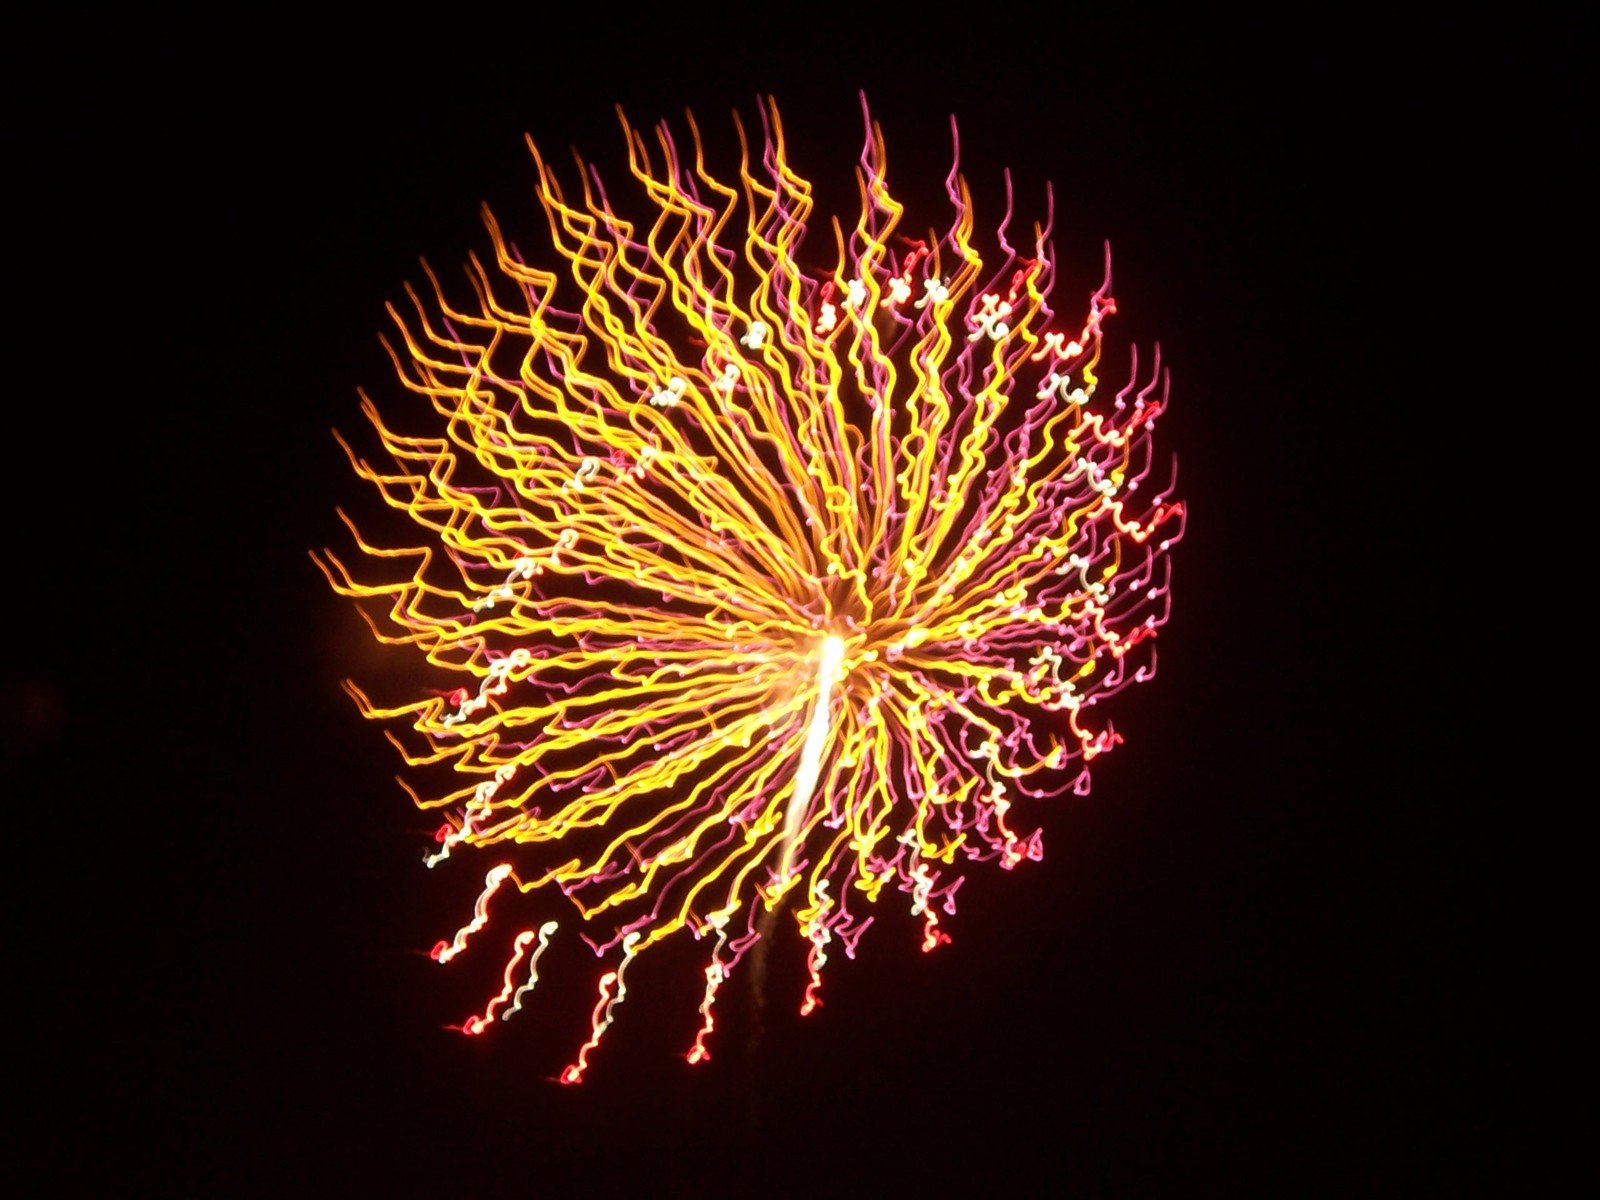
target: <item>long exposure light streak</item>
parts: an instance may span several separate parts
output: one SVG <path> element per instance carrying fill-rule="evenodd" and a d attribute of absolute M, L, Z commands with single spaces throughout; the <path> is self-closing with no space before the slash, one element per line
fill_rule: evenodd
<path fill-rule="evenodd" d="M 387 346 L 400 382 L 418 401 L 391 418 L 361 395 L 384 460 L 376 465 L 341 436 L 352 466 L 417 535 L 379 546 L 340 513 L 370 567 L 358 573 L 330 550 L 313 556 L 337 592 L 355 598 L 378 640 L 420 651 L 434 682 L 393 703 L 346 684 L 364 715 L 389 724 L 413 802 L 441 819 L 427 866 L 448 869 L 470 852 L 491 863 L 470 920 L 433 948 L 440 964 L 469 953 L 520 893 L 537 927 L 510 931 L 499 991 L 455 1028 L 475 1035 L 532 1006 L 540 959 L 573 926 L 601 960 L 589 1036 L 560 1078 L 577 1083 L 627 995 L 626 971 L 638 955 L 683 932 L 710 943 L 690 1062 L 708 1059 L 719 990 L 777 914 L 789 912 L 808 948 L 803 1013 L 815 1010 L 832 952 L 852 957 L 884 893 L 902 896 L 927 951 L 945 943 L 963 865 L 1039 860 L 1043 840 L 1016 809 L 1089 788 L 1089 764 L 1122 740 L 1094 709 L 1155 671 L 1154 637 L 1168 617 L 1169 548 L 1181 537 L 1184 510 L 1150 446 L 1167 394 L 1159 358 L 1109 397 L 1100 385 L 1104 323 L 1116 312 L 1108 270 L 1081 320 L 1063 323 L 1051 306 L 1053 196 L 1023 249 L 1010 244 L 1011 189 L 987 259 L 977 248 L 969 187 L 953 165 L 942 189 L 955 217 L 944 233 L 901 233 L 903 206 L 888 192 L 884 138 L 862 103 L 866 126 L 854 223 L 813 223 L 812 186 L 791 168 L 776 105 L 762 103 L 758 139 L 738 119 L 738 180 L 713 177 L 692 116 L 688 154 L 665 122 L 652 139 L 622 120 L 639 219 L 582 159 L 574 200 L 529 140 L 558 272 L 534 265 L 484 209 L 493 258 L 470 257 L 460 301 L 425 264 L 427 293 L 410 288 Z"/>
<path fill-rule="evenodd" d="M 829 636 L 823 641 L 818 663 L 814 705 L 791 796 L 785 811 L 781 876 L 790 874 L 793 869 L 793 855 L 797 845 L 801 819 L 808 807 L 815 790 L 830 727 L 830 705 L 835 675 L 843 658 L 844 641 L 837 636 Z"/>

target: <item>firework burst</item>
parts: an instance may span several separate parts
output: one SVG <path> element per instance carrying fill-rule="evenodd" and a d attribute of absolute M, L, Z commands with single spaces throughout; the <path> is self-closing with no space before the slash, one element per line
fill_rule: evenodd
<path fill-rule="evenodd" d="M 415 804 L 441 815 L 430 867 L 474 850 L 493 863 L 471 920 L 431 952 L 442 963 L 464 952 L 510 888 L 549 898 L 545 923 L 515 935 L 501 990 L 459 1027 L 474 1035 L 525 1007 L 549 942 L 570 922 L 602 959 L 591 1033 L 562 1078 L 576 1082 L 625 997 L 628 964 L 652 946 L 685 932 L 708 943 L 698 1031 L 685 1041 L 689 1061 L 705 1059 L 719 989 L 777 912 L 790 912 L 809 948 L 802 1012 L 814 1009 L 829 958 L 853 955 L 879 901 L 899 896 L 930 951 L 945 941 L 963 866 L 1040 858 L 1041 836 L 1018 822 L 1027 803 L 1089 788 L 1089 764 L 1121 739 L 1090 710 L 1154 670 L 1154 636 L 1167 617 L 1167 551 L 1182 532 L 1167 469 L 1152 474 L 1151 433 L 1166 400 L 1160 360 L 1110 397 L 1099 385 L 1103 323 L 1115 310 L 1107 278 L 1080 321 L 1061 323 L 1049 303 L 1054 271 L 1049 214 L 1020 251 L 1008 244 L 1009 204 L 987 263 L 974 245 L 971 196 L 954 167 L 945 184 L 955 220 L 943 235 L 906 236 L 886 182 L 884 140 L 870 119 L 857 173 L 862 207 L 849 229 L 834 221 L 818 246 L 810 185 L 790 168 L 776 106 L 762 104 L 758 140 L 741 125 L 738 180 L 712 177 L 691 117 L 687 152 L 664 123 L 651 141 L 623 121 L 631 172 L 646 194 L 647 219 L 627 220 L 586 164 L 570 197 L 530 140 L 559 275 L 532 264 L 484 210 L 493 260 L 470 259 L 459 300 L 430 271 L 385 345 L 427 424 L 409 433 L 361 397 L 386 459 L 374 467 L 341 438 L 357 473 L 421 531 L 415 545 L 375 546 L 344 519 L 372 565 L 358 573 L 329 551 L 315 557 L 337 591 L 358 598 L 378 639 L 413 646 L 453 682 L 396 705 L 346 684 L 365 716 L 389 723 Z"/>

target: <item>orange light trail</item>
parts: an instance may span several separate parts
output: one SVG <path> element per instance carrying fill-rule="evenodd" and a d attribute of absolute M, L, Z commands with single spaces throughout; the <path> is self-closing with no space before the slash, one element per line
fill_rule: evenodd
<path fill-rule="evenodd" d="M 492 257 L 470 257 L 459 299 L 429 270 L 384 343 L 414 406 L 392 417 L 361 395 L 383 457 L 375 464 L 341 436 L 353 468 L 415 534 L 380 546 L 341 513 L 366 567 L 327 551 L 313 556 L 336 591 L 357 600 L 377 639 L 417 650 L 445 684 L 389 703 L 347 684 L 363 715 L 385 723 L 407 766 L 407 792 L 441 820 L 430 868 L 472 851 L 492 861 L 470 921 L 432 951 L 442 964 L 464 953 L 519 891 L 549 920 L 516 936 L 500 992 L 458 1028 L 475 1035 L 522 1009 L 563 910 L 602 960 L 590 1036 L 560 1078 L 577 1083 L 627 994 L 624 973 L 635 957 L 680 933 L 713 940 L 689 1061 L 708 1059 L 715 999 L 773 909 L 790 912 L 808 946 L 804 1013 L 815 1009 L 832 946 L 851 957 L 884 891 L 903 896 L 928 951 L 945 942 L 963 865 L 1038 860 L 1043 840 L 1014 822 L 1036 800 L 1089 789 L 1088 763 L 1121 741 L 1094 706 L 1153 673 L 1155 633 L 1168 619 L 1168 550 L 1181 537 L 1184 510 L 1150 448 L 1167 389 L 1159 361 L 1110 398 L 1100 388 L 1103 324 L 1116 311 L 1107 274 L 1081 322 L 1060 323 L 1053 308 L 1052 197 L 1024 252 L 1007 243 L 1011 198 L 986 260 L 976 245 L 970 190 L 954 166 L 944 188 L 955 217 L 946 232 L 907 237 L 887 183 L 884 138 L 870 118 L 857 172 L 860 213 L 817 230 L 810 185 L 790 167 L 777 107 L 764 102 L 757 139 L 740 122 L 738 179 L 713 177 L 691 116 L 687 154 L 664 122 L 652 138 L 621 122 L 645 217 L 627 218 L 586 162 L 571 197 L 530 141 L 557 271 L 532 265 L 485 209 Z"/>

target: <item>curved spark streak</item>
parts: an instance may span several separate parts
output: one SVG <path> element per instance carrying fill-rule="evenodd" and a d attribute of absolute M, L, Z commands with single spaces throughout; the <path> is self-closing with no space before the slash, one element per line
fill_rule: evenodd
<path fill-rule="evenodd" d="M 1040 859 L 1042 834 L 1016 824 L 1037 800 L 1089 791 L 1089 764 L 1122 741 L 1096 707 L 1154 673 L 1154 638 L 1168 616 L 1169 549 L 1182 537 L 1184 513 L 1151 448 L 1167 399 L 1159 352 L 1111 396 L 1101 386 L 1105 324 L 1117 311 L 1108 273 L 1079 320 L 1056 314 L 1052 194 L 1043 221 L 1015 246 L 1010 185 L 992 249 L 979 251 L 970 192 L 954 165 L 944 183 L 952 224 L 914 237 L 888 187 L 885 142 L 863 105 L 866 133 L 857 168 L 860 209 L 852 223 L 814 221 L 811 185 L 791 167 L 776 105 L 762 103 L 758 137 L 738 122 L 739 174 L 725 183 L 710 172 L 693 118 L 687 147 L 662 123 L 653 142 L 623 119 L 630 173 L 644 191 L 639 220 L 584 162 L 572 197 L 530 141 L 557 272 L 533 264 L 485 211 L 492 256 L 469 258 L 465 304 L 424 264 L 428 289 L 408 289 L 386 349 L 422 417 L 412 428 L 361 397 L 383 455 L 374 462 L 339 436 L 353 467 L 415 536 L 380 546 L 338 514 L 382 580 L 361 580 L 331 551 L 312 556 L 337 592 L 355 598 L 378 641 L 418 649 L 442 684 L 389 705 L 346 683 L 364 716 L 391 723 L 414 803 L 442 818 L 426 865 L 446 870 L 465 854 L 495 855 L 468 922 L 433 948 L 439 963 L 459 960 L 496 935 L 493 917 L 518 903 L 570 904 L 600 964 L 590 1034 L 561 1078 L 577 1082 L 627 994 L 625 975 L 636 956 L 681 933 L 712 941 L 689 1061 L 705 1061 L 719 991 L 774 918 L 787 911 L 808 945 L 803 1013 L 816 1009 L 826 964 L 853 955 L 884 894 L 903 896 L 927 951 L 945 943 L 963 865 Z M 525 1007 L 556 924 L 513 938 L 494 994 L 456 1028 L 481 1034 Z"/>

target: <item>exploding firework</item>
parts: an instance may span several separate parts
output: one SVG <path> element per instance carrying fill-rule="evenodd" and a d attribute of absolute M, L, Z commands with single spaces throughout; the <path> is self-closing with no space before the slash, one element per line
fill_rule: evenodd
<path fill-rule="evenodd" d="M 971 196 L 954 166 L 944 187 L 955 218 L 945 234 L 901 235 L 902 207 L 887 190 L 884 139 L 870 117 L 859 163 L 860 215 L 816 246 L 810 185 L 790 168 L 777 108 L 763 103 L 757 142 L 735 118 L 742 155 L 736 183 L 711 176 L 692 117 L 689 156 L 664 123 L 651 141 L 623 121 L 631 172 L 647 197 L 648 220 L 624 218 L 597 174 L 580 162 L 580 192 L 570 199 L 530 140 L 560 276 L 526 259 L 485 209 L 493 262 L 470 258 L 459 302 L 427 267 L 428 295 L 410 289 L 389 354 L 427 424 L 410 433 L 361 397 L 387 461 L 374 467 L 341 438 L 357 473 L 421 531 L 414 546 L 377 547 L 344 519 L 381 581 L 364 582 L 330 551 L 315 557 L 336 590 L 357 599 L 380 641 L 414 646 L 450 682 L 392 706 L 347 683 L 364 716 L 390 723 L 415 803 L 442 816 L 428 866 L 477 850 L 493 862 L 471 920 L 431 952 L 441 964 L 464 952 L 509 888 L 548 899 L 546 922 L 515 935 L 501 990 L 459 1028 L 476 1035 L 528 1004 L 546 946 L 571 921 L 602 960 L 591 1033 L 561 1078 L 576 1083 L 625 997 L 627 967 L 651 946 L 685 932 L 709 944 L 690 1062 L 705 1059 L 719 990 L 777 914 L 789 911 L 809 949 L 802 1012 L 813 1010 L 830 956 L 852 956 L 878 902 L 900 896 L 929 951 L 945 942 L 963 866 L 1039 859 L 1042 840 L 1014 808 L 1089 786 L 1089 763 L 1121 740 L 1091 709 L 1154 671 L 1154 636 L 1168 615 L 1168 551 L 1183 529 L 1168 470 L 1152 471 L 1151 433 L 1167 397 L 1159 361 L 1109 398 L 1099 384 L 1103 323 L 1115 310 L 1107 276 L 1080 322 L 1061 323 L 1048 302 L 1054 277 L 1049 214 L 1021 251 L 1008 244 L 1010 197 L 987 264 L 974 244 Z"/>

